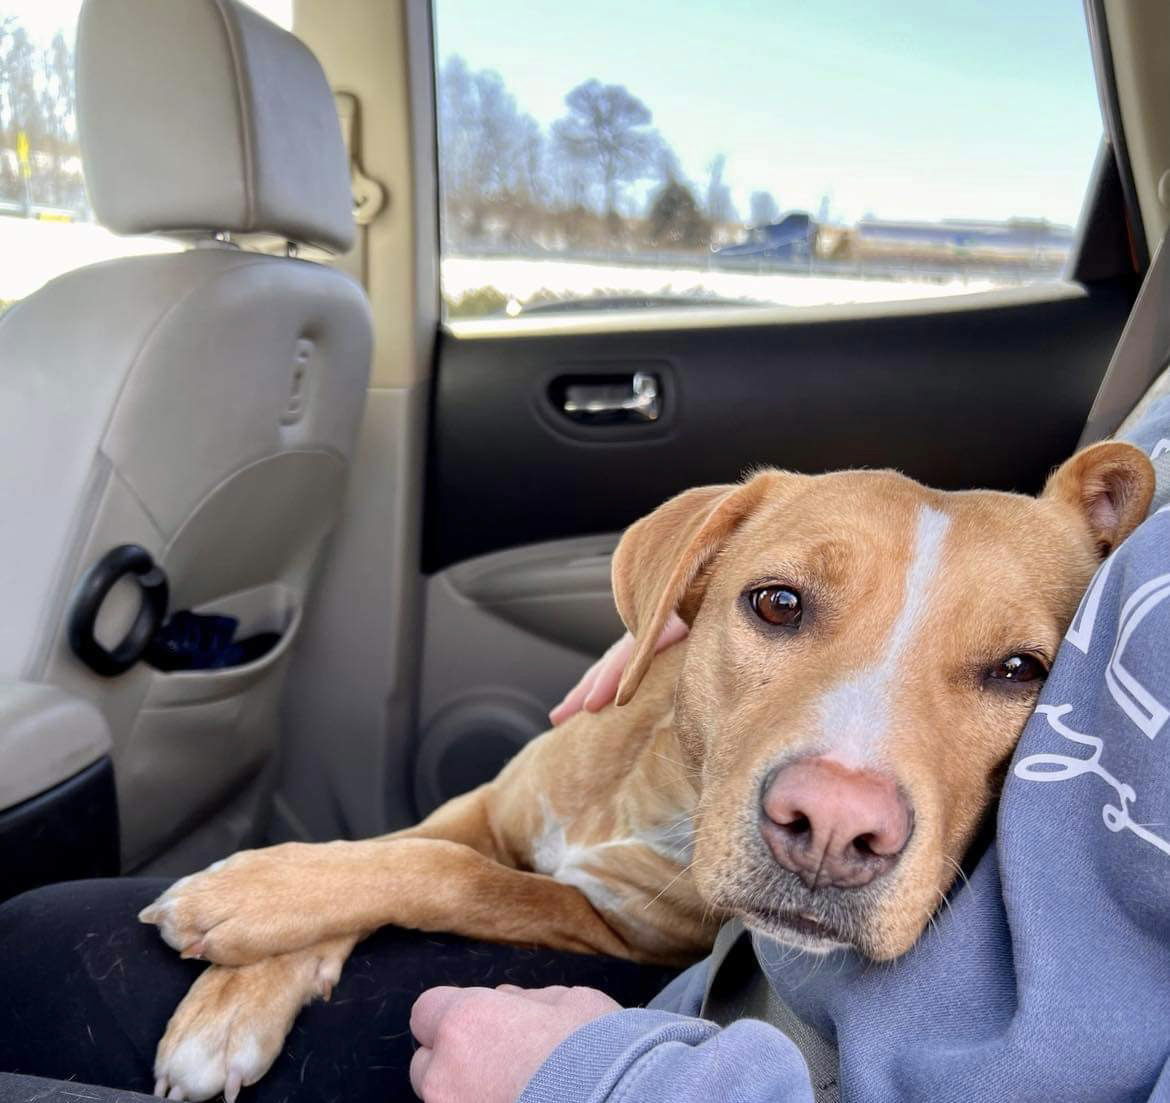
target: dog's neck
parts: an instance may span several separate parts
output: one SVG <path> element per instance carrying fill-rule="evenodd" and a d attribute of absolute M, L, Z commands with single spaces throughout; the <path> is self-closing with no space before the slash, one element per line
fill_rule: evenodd
<path fill-rule="evenodd" d="M 575 816 L 570 816 L 571 831 L 588 844 L 606 840 L 609 845 L 641 844 L 673 864 L 684 868 L 691 860 L 699 772 L 679 745 L 673 725 L 673 709 L 662 710 L 662 695 L 658 696 L 657 716 L 640 701 L 628 707 L 623 723 L 612 730 L 614 741 L 597 762 L 607 767 L 608 778 L 595 777 L 598 795 L 607 791 L 610 799 L 592 800 L 580 805 Z"/>

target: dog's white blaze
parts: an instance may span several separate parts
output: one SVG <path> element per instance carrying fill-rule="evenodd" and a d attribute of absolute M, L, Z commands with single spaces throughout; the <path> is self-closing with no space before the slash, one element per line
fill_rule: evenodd
<path fill-rule="evenodd" d="M 824 738 L 833 755 L 850 762 L 864 763 L 872 759 L 888 729 L 893 698 L 902 675 L 901 666 L 903 655 L 928 607 L 950 521 L 947 515 L 931 507 L 922 507 L 918 515 L 913 556 L 905 576 L 903 604 L 891 632 L 880 661 L 831 688 L 820 700 L 820 717 Z"/>

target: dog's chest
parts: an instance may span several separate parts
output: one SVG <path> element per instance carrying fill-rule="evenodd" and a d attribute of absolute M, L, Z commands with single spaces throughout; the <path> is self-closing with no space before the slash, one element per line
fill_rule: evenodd
<path fill-rule="evenodd" d="M 673 820 L 614 837 L 590 837 L 583 831 L 579 837 L 572 824 L 566 826 L 547 805 L 543 810 L 543 825 L 532 846 L 532 866 L 535 871 L 577 888 L 601 911 L 612 913 L 627 909 L 631 903 L 661 889 L 659 880 L 664 862 L 684 869 L 692 859 L 694 827 L 690 815 L 682 815 Z"/>

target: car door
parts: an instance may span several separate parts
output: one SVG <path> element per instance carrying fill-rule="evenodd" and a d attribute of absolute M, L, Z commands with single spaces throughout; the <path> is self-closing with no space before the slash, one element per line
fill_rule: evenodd
<path fill-rule="evenodd" d="M 1079 10 L 994 4 L 963 13 L 911 4 L 896 19 L 852 3 L 825 10 L 747 10 L 712 4 L 572 11 L 434 0 L 438 170 L 442 188 L 440 249 L 445 321 L 438 338 L 428 438 L 422 554 L 426 596 L 418 725 L 411 782 L 418 812 L 484 780 L 546 724 L 547 710 L 621 629 L 608 589 L 609 557 L 624 527 L 688 485 L 732 481 L 757 464 L 814 472 L 849 466 L 892 467 L 941 488 L 983 487 L 1032 492 L 1072 449 L 1135 292 L 1127 229 L 1134 222 L 1111 143 L 1102 140 L 1089 37 Z"/>

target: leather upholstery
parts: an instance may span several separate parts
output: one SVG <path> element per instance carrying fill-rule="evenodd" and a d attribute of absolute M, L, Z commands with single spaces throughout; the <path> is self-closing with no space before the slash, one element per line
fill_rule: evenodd
<path fill-rule="evenodd" d="M 108 728 L 99 710 L 90 702 L 54 687 L 27 683 L 0 681 L 0 797 L 0 812 L 43 792 L 94 763 L 111 749 Z"/>
<path fill-rule="evenodd" d="M 353 243 L 353 224 L 349 172 L 333 97 L 318 62 L 299 40 L 235 0 L 86 0 L 80 18 L 77 44 L 78 119 L 88 192 L 99 221 L 117 232 L 268 233 L 342 253 Z"/>
<path fill-rule="evenodd" d="M 0 677 L 53 684 L 96 702 L 112 730 L 126 864 L 141 864 L 261 770 L 275 750 L 278 690 L 285 654 L 273 655 L 258 679 L 233 679 L 230 672 L 162 675 L 141 664 L 117 679 L 100 679 L 75 660 L 64 637 L 69 598 L 82 573 L 114 545 L 142 544 L 169 573 L 172 610 L 183 608 L 238 614 L 245 630 L 294 631 L 319 551 L 340 513 L 342 490 L 365 398 L 371 348 L 369 309 L 360 287 L 335 270 L 304 261 L 247 253 L 223 246 L 110 262 L 68 273 L 11 309 L 0 321 L 0 514 L 15 521 L 0 562 Z M 110 593 L 97 626 L 109 646 L 119 639 L 138 601 L 130 585 Z"/>
<path fill-rule="evenodd" d="M 5 529 L 0 564 L 0 681 L 41 683 L 95 705 L 111 736 L 125 869 L 141 868 L 177 846 L 194 866 L 252 840 L 276 760 L 282 681 L 323 544 L 341 515 L 345 481 L 364 407 L 372 349 L 370 311 L 361 287 L 340 271 L 317 263 L 242 251 L 233 245 L 207 239 L 185 253 L 127 258 L 69 272 L 0 316 L 0 515 Z M 231 0 L 87 0 L 82 19 L 80 113 L 87 175 L 96 208 L 116 229 L 258 229 L 341 247 L 351 232 L 347 167 L 329 92 L 317 63 L 297 41 Z M 280 644 L 256 661 L 232 669 L 163 673 L 141 663 L 117 678 L 100 678 L 74 656 L 65 637 L 70 598 L 83 573 L 113 547 L 130 542 L 144 546 L 170 577 L 170 607 L 237 616 L 241 635 L 278 632 Z M 19 757 L 21 774 L 47 786 L 65 779 L 97 742 L 0 738 L 0 775 Z M 109 592 L 95 634 L 109 648 L 121 639 L 137 608 L 137 590 L 127 581 Z"/>
<path fill-rule="evenodd" d="M 208 247 L 174 255 L 127 258 L 67 273 L 9 311 L 0 323 L 4 367 L 0 415 L 0 516 L 20 518 L 19 539 L 8 542 L 0 561 L 6 623 L 0 634 L 0 674 L 34 681 L 43 678 L 50 650 L 62 630 L 66 590 L 76 580 L 76 558 L 115 482 L 148 526 L 146 547 L 170 539 L 206 496 L 244 462 L 302 445 L 347 457 L 361 410 L 370 344 L 368 309 L 361 290 L 345 276 L 318 264 Z M 309 341 L 311 403 L 298 421 L 283 426 L 279 419 L 289 401 L 297 340 Z M 171 605 L 204 595 L 184 595 L 182 579 L 173 581 Z"/>

